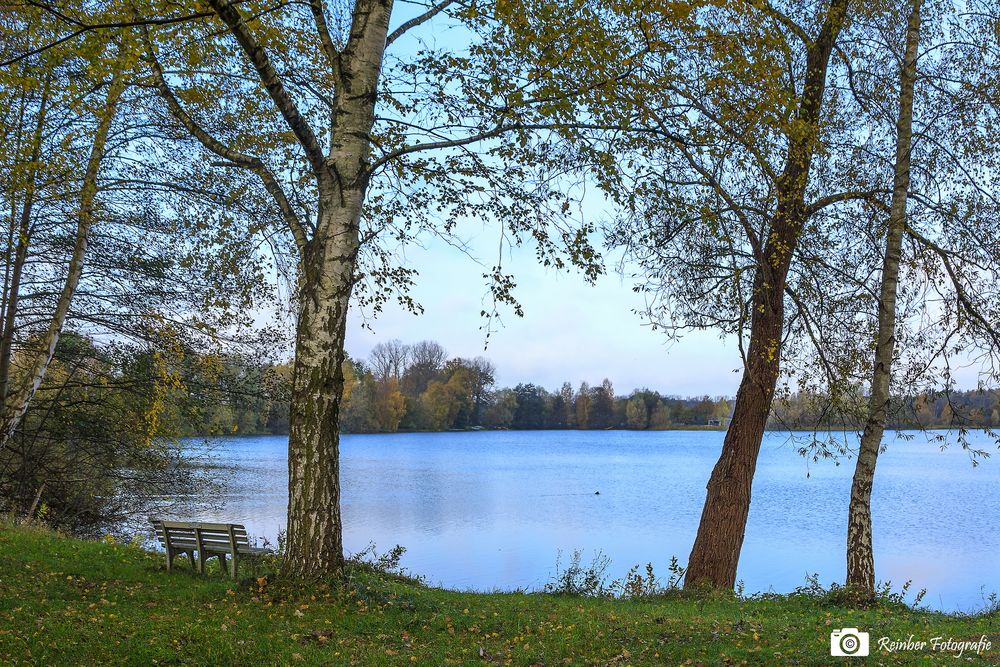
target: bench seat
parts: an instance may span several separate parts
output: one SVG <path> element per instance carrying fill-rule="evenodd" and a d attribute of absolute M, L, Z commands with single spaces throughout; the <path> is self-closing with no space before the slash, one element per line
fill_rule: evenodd
<path fill-rule="evenodd" d="M 250 544 L 247 532 L 243 525 L 237 524 L 194 522 L 180 522 L 150 518 L 158 541 L 166 551 L 168 572 L 172 570 L 174 557 L 179 554 L 187 553 L 194 567 L 197 552 L 197 570 L 203 574 L 206 560 L 211 557 L 218 557 L 222 566 L 225 570 L 227 557 L 231 558 L 230 573 L 233 579 L 237 578 L 239 560 L 241 556 L 259 556 L 273 552 L 269 549 L 255 547 Z"/>

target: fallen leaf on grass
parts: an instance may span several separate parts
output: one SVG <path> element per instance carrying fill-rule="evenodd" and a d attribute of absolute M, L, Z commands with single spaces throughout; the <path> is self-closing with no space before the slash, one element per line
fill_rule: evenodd
<path fill-rule="evenodd" d="M 500 659 L 494 656 L 486 651 L 483 645 L 479 645 L 479 657 L 490 662 L 495 662 L 499 663 Z"/>
<path fill-rule="evenodd" d="M 615 656 L 608 661 L 605 665 L 614 665 L 628 660 L 631 656 L 630 652 L 627 649 L 622 651 L 619 655 Z"/>
<path fill-rule="evenodd" d="M 328 641 L 333 635 L 333 631 L 328 629 L 324 630 L 315 630 L 300 636 L 298 641 L 302 644 L 307 644 L 314 642 L 322 643 Z"/>

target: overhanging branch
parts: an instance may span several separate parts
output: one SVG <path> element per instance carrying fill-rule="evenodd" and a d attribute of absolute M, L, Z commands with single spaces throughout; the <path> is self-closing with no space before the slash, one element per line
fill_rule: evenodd
<path fill-rule="evenodd" d="M 982 313 L 969 296 L 952 261 L 951 253 L 907 225 L 904 230 L 908 236 L 933 252 L 939 257 L 954 288 L 959 305 L 973 321 L 978 324 L 996 348 L 1000 350 L 1000 332 Z"/>
<path fill-rule="evenodd" d="M 433 6 L 424 13 L 405 22 L 388 35 L 386 42 L 386 47 L 409 30 L 431 19 L 450 5 L 455 3 L 455 0 L 446 0 Z"/>
<path fill-rule="evenodd" d="M 305 227 L 299 219 L 275 176 L 261 159 L 238 151 L 227 146 L 213 136 L 196 122 L 192 116 L 185 110 L 167 83 L 151 42 L 147 33 L 145 37 L 149 62 L 157 85 L 158 92 L 166 103 L 170 112 L 192 136 L 207 149 L 225 159 L 226 163 L 212 163 L 216 166 L 245 168 L 257 174 L 265 188 L 277 205 L 287 226 L 292 234 L 301 252 L 305 249 L 309 240 Z"/>
<path fill-rule="evenodd" d="M 232 0 L 207 0 L 218 16 L 226 25 L 255 69 L 268 94 L 302 147 L 314 173 L 320 178 L 327 176 L 326 161 L 318 139 L 285 87 L 266 52 L 249 31 L 245 21 Z"/>
<path fill-rule="evenodd" d="M 176 17 L 152 18 L 139 18 L 129 21 L 116 21 L 88 24 L 63 13 L 44 3 L 29 0 L 28 4 L 44 11 L 55 17 L 59 20 L 70 25 L 76 26 L 76 30 L 58 39 L 35 48 L 0 63 L 0 68 L 7 67 L 44 52 L 76 38 L 88 32 L 109 29 L 122 29 L 132 27 L 162 26 L 175 24 L 212 16 L 212 12 L 198 12 Z M 245 0 L 234 0 L 234 2 L 241 2 Z"/>

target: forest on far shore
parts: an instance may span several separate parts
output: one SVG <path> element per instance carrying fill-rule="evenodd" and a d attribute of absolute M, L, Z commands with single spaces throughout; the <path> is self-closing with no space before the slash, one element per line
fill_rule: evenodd
<path fill-rule="evenodd" d="M 734 399 L 723 396 L 678 397 L 645 388 L 618 395 L 611 380 L 575 385 L 567 382 L 551 390 L 527 381 L 511 387 L 496 386 L 497 366 L 485 357 L 450 357 L 441 345 L 431 340 L 408 345 L 396 340 L 377 344 L 367 360 L 347 358 L 344 365 L 345 385 L 341 421 L 344 433 L 373 433 L 483 429 L 611 429 L 656 430 L 727 427 Z M 155 363 L 139 351 L 112 354 L 83 337 L 70 337 L 59 347 L 77 357 L 83 348 L 103 363 L 101 386 L 152 386 L 160 404 L 157 419 L 179 436 L 287 434 L 292 364 L 260 362 L 257 357 L 188 351 L 170 362 L 159 356 Z M 1000 391 L 955 391 L 895 398 L 889 425 L 894 428 L 1000 427 Z M 768 421 L 770 429 L 860 428 L 860 422 L 832 423 L 825 419 L 826 397 L 805 393 L 787 393 L 777 398 Z M 74 363 L 77 377 L 56 376 L 77 386 L 87 383 L 79 375 L 88 365 Z M 48 385 L 42 393 L 72 400 L 73 393 Z M 127 379 L 129 374 L 153 372 L 159 376 Z"/>

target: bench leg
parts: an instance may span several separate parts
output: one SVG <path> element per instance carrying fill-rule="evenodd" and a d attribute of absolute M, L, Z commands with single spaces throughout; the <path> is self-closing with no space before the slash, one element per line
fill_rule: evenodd
<path fill-rule="evenodd" d="M 219 553 L 218 558 L 219 558 L 220 566 L 223 572 L 225 572 L 227 568 L 227 561 L 225 553 Z"/>
<path fill-rule="evenodd" d="M 195 550 L 190 550 L 186 552 L 188 556 L 192 570 L 193 571 L 197 571 L 197 564 L 195 558 Z"/>
<path fill-rule="evenodd" d="M 172 550 L 169 546 L 166 549 L 166 555 L 167 571 L 172 573 L 173 561 L 173 557 L 174 555 Z"/>
<path fill-rule="evenodd" d="M 232 558 L 231 573 L 231 578 L 236 581 L 238 574 L 238 565 L 239 559 L 237 554 L 233 554 Z"/>

